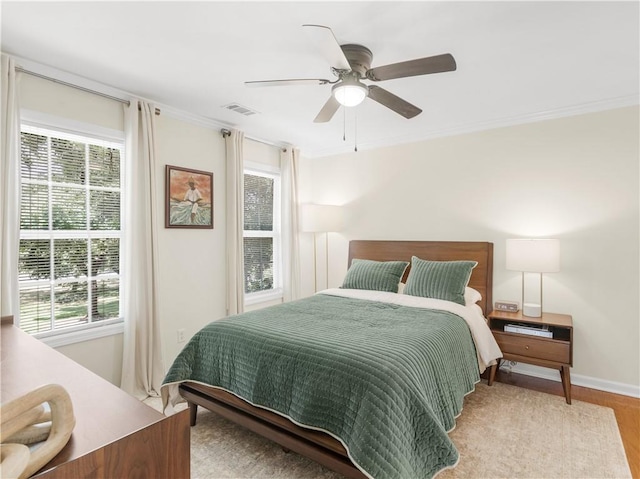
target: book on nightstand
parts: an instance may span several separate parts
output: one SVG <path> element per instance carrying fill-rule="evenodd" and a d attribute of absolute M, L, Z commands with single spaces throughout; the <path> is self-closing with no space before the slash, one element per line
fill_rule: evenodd
<path fill-rule="evenodd" d="M 503 327 L 505 332 L 510 332 L 535 336 L 549 338 L 553 338 L 553 332 L 549 330 L 547 326 L 541 328 L 533 327 L 529 325 L 513 324 L 507 324 Z"/>

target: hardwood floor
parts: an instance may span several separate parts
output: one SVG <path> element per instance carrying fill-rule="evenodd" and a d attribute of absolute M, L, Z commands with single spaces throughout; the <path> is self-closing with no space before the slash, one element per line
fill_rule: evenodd
<path fill-rule="evenodd" d="M 576 400 L 612 408 L 615 413 L 618 425 L 633 478 L 640 479 L 640 399 L 587 388 L 573 385 L 571 394 L 572 400 Z M 519 374 L 499 371 L 496 375 L 496 380 L 508 384 L 557 395 L 564 396 L 561 383 Z"/>

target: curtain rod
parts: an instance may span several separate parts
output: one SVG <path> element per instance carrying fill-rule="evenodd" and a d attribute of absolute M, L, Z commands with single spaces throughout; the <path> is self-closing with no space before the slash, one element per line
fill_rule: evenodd
<path fill-rule="evenodd" d="M 245 138 L 250 140 L 270 146 L 276 147 L 281 149 L 283 152 L 287 152 L 287 148 L 281 145 L 263 140 L 256 138 L 248 136 L 245 136 Z M 226 137 L 231 135 L 231 131 L 224 128 L 220 130 L 222 137 Z"/>
<path fill-rule="evenodd" d="M 56 83 L 76 89 L 112 100 L 125 104 L 129 106 L 131 102 L 128 100 L 117 97 L 93 90 L 77 85 L 54 78 L 46 76 L 42 74 L 27 70 L 21 67 L 17 67 L 14 69 L 18 72 L 24 73 L 33 76 L 52 82 Z M 155 108 L 155 114 L 160 115 L 161 111 L 159 108 Z M 138 109 L 140 110 L 140 105 L 138 105 Z"/>

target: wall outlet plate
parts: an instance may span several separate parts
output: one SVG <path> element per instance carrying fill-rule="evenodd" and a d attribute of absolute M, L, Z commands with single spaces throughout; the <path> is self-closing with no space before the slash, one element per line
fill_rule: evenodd
<path fill-rule="evenodd" d="M 494 305 L 495 309 L 500 311 L 515 312 L 519 311 L 519 302 L 515 301 L 496 301 Z"/>

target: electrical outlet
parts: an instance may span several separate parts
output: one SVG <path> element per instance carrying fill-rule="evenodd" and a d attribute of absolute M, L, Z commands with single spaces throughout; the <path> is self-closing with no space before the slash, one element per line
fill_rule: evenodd
<path fill-rule="evenodd" d="M 177 332 L 177 342 L 180 343 L 185 342 L 185 330 L 183 329 L 178 329 Z"/>

